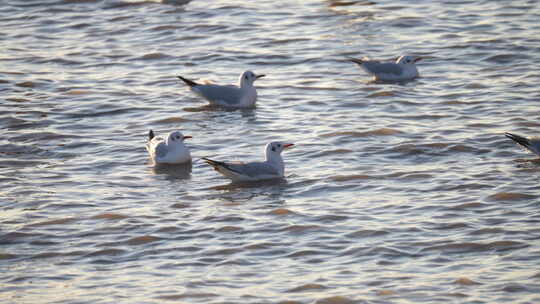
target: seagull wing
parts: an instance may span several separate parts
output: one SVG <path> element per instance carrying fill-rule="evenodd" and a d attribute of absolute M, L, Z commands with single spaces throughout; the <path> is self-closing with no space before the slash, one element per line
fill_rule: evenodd
<path fill-rule="evenodd" d="M 401 75 L 403 71 L 403 69 L 400 65 L 393 63 L 382 63 L 375 61 L 364 61 L 362 65 L 363 68 L 370 73 L 375 74 L 390 74 Z"/>
<path fill-rule="evenodd" d="M 271 165 L 265 162 L 239 163 L 230 163 L 217 161 L 206 158 L 203 158 L 206 162 L 212 166 L 215 170 L 228 177 L 234 180 L 259 180 L 266 179 L 277 178 L 281 177 L 277 169 Z"/>
<path fill-rule="evenodd" d="M 241 89 L 235 86 L 205 85 L 199 85 L 194 87 L 193 86 L 193 90 L 200 94 L 203 97 L 213 103 L 233 105 L 240 103 L 241 97 L 242 99 Z"/>
<path fill-rule="evenodd" d="M 251 163 L 241 164 L 235 165 L 231 165 L 231 168 L 243 175 L 254 179 L 259 178 L 266 178 L 279 177 L 279 173 L 278 170 L 267 162 L 253 162 Z"/>
<path fill-rule="evenodd" d="M 155 147 L 155 153 L 157 157 L 162 158 L 166 156 L 169 150 L 167 144 L 166 146 L 165 142 L 161 141 Z"/>

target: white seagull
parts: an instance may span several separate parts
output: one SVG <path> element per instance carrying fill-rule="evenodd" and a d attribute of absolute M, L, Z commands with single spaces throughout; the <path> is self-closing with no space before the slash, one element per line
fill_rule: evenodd
<path fill-rule="evenodd" d="M 266 75 L 263 74 L 257 75 L 251 71 L 246 71 L 240 75 L 239 82 L 239 86 L 231 85 L 200 84 L 192 80 L 179 76 L 178 77 L 190 87 L 192 91 L 203 97 L 211 103 L 209 104 L 231 108 L 249 108 L 254 107 L 257 97 L 257 92 L 254 86 L 254 81 Z"/>
<path fill-rule="evenodd" d="M 384 81 L 402 81 L 411 80 L 418 77 L 419 74 L 415 63 L 422 59 L 421 57 L 409 56 L 400 56 L 395 63 L 388 62 L 384 63 L 367 58 L 359 59 L 351 58 L 349 60 L 360 65 L 361 68 L 369 74 L 374 76 L 375 80 Z"/>
<path fill-rule="evenodd" d="M 191 155 L 188 147 L 184 144 L 184 140 L 193 137 L 191 136 L 184 136 L 180 131 L 176 131 L 169 133 L 166 139 L 159 137 L 155 137 L 154 133 L 151 129 L 149 132 L 149 137 L 146 148 L 155 165 L 162 164 L 172 164 L 191 163 Z"/>
<path fill-rule="evenodd" d="M 531 139 L 522 136 L 506 132 L 505 135 L 506 136 L 525 148 L 538 156 L 540 156 L 540 138 L 536 137 L 537 138 L 529 138 Z"/>
<path fill-rule="evenodd" d="M 216 161 L 206 158 L 202 158 L 217 171 L 234 182 L 244 182 L 284 178 L 284 162 L 281 153 L 283 150 L 295 145 L 291 143 L 277 142 L 272 142 L 266 145 L 266 160 L 262 162 L 236 163 Z"/>

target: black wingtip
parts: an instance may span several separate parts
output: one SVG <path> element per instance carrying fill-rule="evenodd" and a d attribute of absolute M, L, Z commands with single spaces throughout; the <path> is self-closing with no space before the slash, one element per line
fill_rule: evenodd
<path fill-rule="evenodd" d="M 216 161 L 215 161 L 205 157 L 200 158 L 206 162 L 206 163 L 214 168 L 214 170 L 218 171 L 218 166 L 222 166 L 226 164 Z"/>
<path fill-rule="evenodd" d="M 200 158 L 203 160 L 207 163 L 213 166 L 216 166 L 222 164 L 224 164 L 218 161 L 217 161 L 204 157 Z"/>
<path fill-rule="evenodd" d="M 357 64 L 361 65 L 365 62 L 363 60 L 354 58 L 348 58 L 348 60 Z"/>
<path fill-rule="evenodd" d="M 178 75 L 177 77 L 189 86 L 191 87 L 199 85 L 199 84 L 191 80 Z"/>
<path fill-rule="evenodd" d="M 150 141 L 151 140 L 155 137 L 153 130 L 149 130 L 148 136 Z"/>
<path fill-rule="evenodd" d="M 525 147 L 529 147 L 530 145 L 530 143 L 528 139 L 519 135 L 514 134 L 507 132 L 506 131 L 505 136 L 511 139 L 517 143 Z"/>

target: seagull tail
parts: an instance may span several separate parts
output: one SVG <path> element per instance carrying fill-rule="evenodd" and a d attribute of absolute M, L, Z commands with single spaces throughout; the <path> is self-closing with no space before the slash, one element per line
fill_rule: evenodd
<path fill-rule="evenodd" d="M 361 59 L 351 58 L 347 59 L 352 62 L 356 63 L 360 65 L 361 65 L 365 62 Z"/>
<path fill-rule="evenodd" d="M 216 171 L 220 172 L 219 168 L 221 168 L 237 173 L 240 173 L 230 167 L 229 165 L 224 162 L 217 161 L 204 157 L 200 158 L 205 161 L 208 164 L 213 167 Z"/>
<path fill-rule="evenodd" d="M 225 164 L 225 163 L 209 159 L 209 158 L 204 157 L 200 158 L 205 161 L 205 162 L 213 167 L 215 168 L 213 169 L 217 169 L 218 166 L 224 166 Z"/>
<path fill-rule="evenodd" d="M 525 147 L 525 148 L 529 148 L 530 147 L 530 143 L 528 139 L 524 137 L 515 134 L 509 133 L 507 133 L 509 132 L 505 133 L 505 136 L 511 139 L 517 143 Z"/>
<path fill-rule="evenodd" d="M 189 86 L 191 87 L 199 85 L 199 84 L 194 81 L 183 77 L 178 75 L 177 77 Z"/>
<path fill-rule="evenodd" d="M 150 130 L 148 134 L 149 140 L 152 140 L 155 136 L 153 130 Z"/>

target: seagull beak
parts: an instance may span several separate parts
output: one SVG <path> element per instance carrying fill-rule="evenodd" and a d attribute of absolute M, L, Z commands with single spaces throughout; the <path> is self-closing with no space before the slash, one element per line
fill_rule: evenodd
<path fill-rule="evenodd" d="M 267 76 L 264 74 L 259 74 L 261 75 L 256 75 L 256 79 L 258 79 Z"/>
<path fill-rule="evenodd" d="M 183 137 L 184 141 L 186 139 L 190 139 L 193 137 L 191 136 L 185 136 Z"/>
<path fill-rule="evenodd" d="M 289 144 L 285 144 L 283 145 L 284 149 L 290 148 L 291 147 L 295 145 L 292 143 L 287 143 Z"/>
<path fill-rule="evenodd" d="M 423 59 L 420 57 L 418 57 L 414 59 L 414 63 L 418 62 L 419 61 Z"/>

